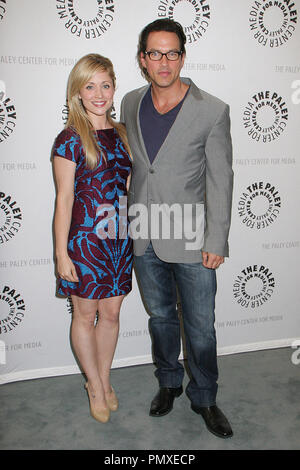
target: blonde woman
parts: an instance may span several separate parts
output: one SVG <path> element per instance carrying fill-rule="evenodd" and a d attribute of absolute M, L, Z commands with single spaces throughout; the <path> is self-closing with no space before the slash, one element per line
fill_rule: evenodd
<path fill-rule="evenodd" d="M 87 378 L 86 388 L 89 398 L 91 415 L 98 421 L 107 422 L 111 412 L 118 408 L 118 400 L 110 382 L 110 371 L 117 342 L 119 329 L 119 313 L 124 296 L 131 290 L 132 272 L 132 240 L 128 237 L 127 218 L 120 223 L 119 210 L 120 198 L 126 195 L 132 166 L 125 129 L 122 125 L 113 121 L 110 115 L 115 89 L 115 74 L 110 60 L 97 54 L 88 54 L 79 60 L 70 73 L 68 84 L 68 95 L 69 117 L 65 128 L 56 139 L 54 147 L 54 170 L 57 192 L 54 222 L 57 269 L 59 280 L 58 293 L 65 296 L 71 296 L 74 309 L 71 327 L 71 340 L 76 355 Z"/>

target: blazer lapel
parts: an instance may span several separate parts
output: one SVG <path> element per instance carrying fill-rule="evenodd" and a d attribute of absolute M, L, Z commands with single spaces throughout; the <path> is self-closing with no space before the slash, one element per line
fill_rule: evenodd
<path fill-rule="evenodd" d="M 141 104 L 144 97 L 148 90 L 150 85 L 149 85 L 142 89 L 141 88 L 141 93 L 137 102 L 136 115 L 136 119 L 137 133 L 139 141 L 141 146 L 142 152 L 143 157 L 148 166 L 150 167 L 150 162 L 147 151 L 145 145 L 141 129 L 139 116 Z"/>

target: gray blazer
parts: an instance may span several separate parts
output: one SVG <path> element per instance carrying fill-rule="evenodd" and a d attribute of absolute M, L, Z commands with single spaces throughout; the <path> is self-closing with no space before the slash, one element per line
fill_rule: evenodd
<path fill-rule="evenodd" d="M 171 129 L 152 164 L 149 160 L 142 136 L 139 119 L 140 105 L 149 85 L 127 93 L 121 103 L 121 122 L 125 123 L 133 158 L 133 166 L 131 182 L 128 197 L 131 226 L 137 228 L 141 221 L 141 238 L 137 238 L 136 229 L 134 235 L 134 254 L 138 256 L 143 255 L 150 241 L 158 257 L 167 262 L 190 263 L 202 261 L 201 250 L 228 257 L 228 236 L 230 225 L 233 181 L 232 160 L 232 147 L 230 129 L 229 106 L 217 98 L 201 90 L 190 79 L 180 78 L 186 83 L 190 85 L 190 89 Z M 146 211 L 141 218 L 141 208 L 142 204 Z M 166 217 L 169 217 L 169 227 L 166 226 Z M 148 219 L 145 215 L 148 209 Z"/>

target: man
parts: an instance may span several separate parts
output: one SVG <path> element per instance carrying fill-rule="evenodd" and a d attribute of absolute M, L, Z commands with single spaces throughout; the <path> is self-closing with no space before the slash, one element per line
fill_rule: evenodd
<path fill-rule="evenodd" d="M 137 203 L 148 208 L 148 218 L 143 222 L 148 228 L 148 236 L 134 239 L 135 269 L 145 306 L 151 315 L 149 323 L 153 344 L 153 351 L 157 369 L 155 373 L 158 379 L 160 388 L 151 405 L 150 416 L 162 416 L 171 411 L 175 397 L 181 396 L 184 370 L 178 359 L 181 350 L 180 333 L 180 324 L 176 307 L 177 293 L 179 294 L 186 342 L 187 357 L 191 378 L 186 390 L 193 410 L 204 418 L 207 428 L 216 435 L 224 438 L 232 436 L 231 426 L 216 404 L 217 384 L 218 375 L 214 318 L 216 286 L 216 270 L 228 254 L 228 235 L 230 223 L 233 178 L 229 107 L 220 100 L 197 88 L 191 79 L 180 78 L 180 72 L 184 64 L 186 39 L 181 24 L 168 19 L 161 19 L 153 22 L 144 28 L 140 36 L 138 59 L 143 74 L 150 84 L 127 94 L 121 103 L 121 121 L 125 123 L 133 158 L 133 169 L 129 195 L 129 215 L 133 214 Z M 167 216 L 170 230 L 165 231 Z"/>

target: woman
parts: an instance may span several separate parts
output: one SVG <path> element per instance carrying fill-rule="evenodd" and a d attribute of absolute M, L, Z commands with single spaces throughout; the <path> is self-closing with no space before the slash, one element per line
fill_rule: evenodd
<path fill-rule="evenodd" d="M 71 330 L 71 340 L 77 357 L 87 378 L 86 388 L 89 396 L 91 414 L 97 421 L 108 422 L 111 412 L 118 408 L 118 401 L 110 382 L 110 371 L 117 342 L 119 329 L 119 311 L 125 295 L 131 290 L 132 270 L 132 241 L 128 236 L 128 231 L 123 228 L 121 237 L 120 231 L 119 202 L 121 197 L 127 195 L 131 168 L 131 162 L 125 128 L 112 120 L 110 115 L 115 89 L 115 77 L 112 64 L 109 59 L 97 54 L 88 54 L 79 60 L 70 73 L 68 84 L 68 97 L 69 114 L 66 127 L 57 137 L 54 148 L 54 170 L 57 186 L 57 195 L 54 221 L 57 269 L 60 278 L 58 292 L 63 295 L 71 296 L 74 309 Z M 127 230 L 127 217 L 124 225 Z M 114 222 L 114 230 L 110 229 Z"/>

